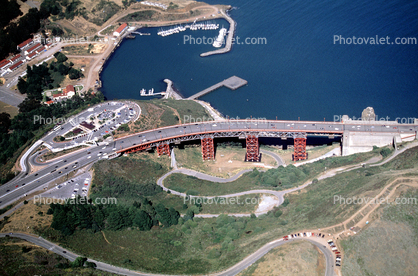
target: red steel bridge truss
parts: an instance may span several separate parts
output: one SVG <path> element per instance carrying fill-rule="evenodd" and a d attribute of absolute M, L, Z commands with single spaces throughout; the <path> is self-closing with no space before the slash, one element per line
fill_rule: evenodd
<path fill-rule="evenodd" d="M 260 162 L 259 144 L 258 137 L 268 137 L 285 139 L 292 138 L 294 139 L 294 151 L 293 158 L 295 161 L 307 159 L 308 155 L 306 152 L 306 142 L 307 134 L 304 132 L 256 131 L 216 131 L 217 132 L 182 135 L 166 139 L 162 138 L 157 141 L 151 142 L 147 142 L 127 148 L 118 150 L 118 153 L 131 153 L 156 148 L 158 156 L 165 155 L 170 156 L 170 144 L 179 144 L 182 142 L 194 140 L 200 140 L 201 142 L 202 160 L 215 160 L 215 153 L 214 138 L 236 137 L 246 140 L 246 148 L 247 150 L 245 160 L 252 162 Z"/>

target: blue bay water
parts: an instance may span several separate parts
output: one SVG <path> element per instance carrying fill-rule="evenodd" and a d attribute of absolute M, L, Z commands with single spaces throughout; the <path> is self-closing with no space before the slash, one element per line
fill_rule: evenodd
<path fill-rule="evenodd" d="M 288 1 L 206 0 L 210 4 L 226 4 L 236 7 L 229 14 L 237 22 L 236 37 L 266 37 L 267 45 L 234 45 L 230 53 L 202 58 L 198 54 L 215 49 L 210 45 L 192 45 L 183 43 L 184 35 L 196 37 L 216 37 L 219 31 L 188 31 L 166 37 L 156 36 L 158 28 L 141 29 L 145 32 L 151 32 L 152 36 L 138 36 L 133 40 L 125 40 L 106 64 L 101 76 L 103 83 L 103 92 L 108 99 L 145 99 L 138 94 L 141 88 L 163 91 L 167 87 L 162 80 L 167 78 L 172 80 L 176 89 L 187 97 L 229 77 L 235 75 L 247 80 L 249 85 L 234 91 L 224 88 L 219 89 L 201 98 L 209 102 L 226 116 L 245 118 L 250 116 L 282 119 L 333 120 L 334 115 L 346 114 L 358 117 L 366 106 L 373 106 L 378 117 L 418 117 L 418 45 L 333 45 L 333 35 L 347 37 L 390 37 L 392 42 L 397 37 L 418 37 L 418 1 L 329 1 Z M 215 21 L 228 28 L 228 23 L 224 19 Z"/>

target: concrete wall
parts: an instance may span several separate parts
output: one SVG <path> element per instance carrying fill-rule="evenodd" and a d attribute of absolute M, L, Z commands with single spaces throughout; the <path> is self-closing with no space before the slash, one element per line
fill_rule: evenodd
<path fill-rule="evenodd" d="M 401 137 L 400 137 L 399 133 L 372 133 L 368 132 L 366 133 L 362 132 L 348 131 L 343 132 L 343 140 L 342 155 L 344 156 L 357 153 L 371 151 L 373 148 L 373 146 L 381 147 L 389 145 L 393 145 L 393 140 L 396 139 L 396 141 L 401 141 Z"/>

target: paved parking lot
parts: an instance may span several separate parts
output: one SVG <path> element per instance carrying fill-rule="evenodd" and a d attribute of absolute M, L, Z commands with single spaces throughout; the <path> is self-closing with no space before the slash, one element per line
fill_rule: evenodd
<path fill-rule="evenodd" d="M 91 186 L 91 177 L 90 173 L 84 173 L 57 185 L 56 187 L 40 195 L 44 197 L 60 199 L 74 198 L 79 195 L 82 197 L 87 197 L 88 192 Z"/>

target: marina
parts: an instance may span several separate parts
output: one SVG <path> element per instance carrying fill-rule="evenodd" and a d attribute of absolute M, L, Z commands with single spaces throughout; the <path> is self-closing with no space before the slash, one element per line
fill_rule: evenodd
<path fill-rule="evenodd" d="M 207 52 L 200 54 L 201 57 L 204 57 L 217 54 L 222 54 L 230 51 L 232 47 L 233 38 L 236 26 L 236 24 L 234 20 L 223 11 L 221 11 L 222 14 L 224 18 L 228 21 L 230 26 L 229 27 L 228 35 L 226 41 L 225 47 L 221 49 L 216 50 Z M 215 47 L 218 47 L 214 45 L 212 45 Z"/>
<path fill-rule="evenodd" d="M 195 21 L 193 24 L 189 25 L 188 24 L 183 26 L 181 25 L 170 29 L 164 30 L 161 29 L 157 34 L 164 37 L 170 35 L 177 33 L 179 33 L 187 30 L 188 29 L 195 31 L 196 30 L 215 30 L 219 28 L 219 24 L 209 23 L 200 23 L 196 24 Z"/>
<path fill-rule="evenodd" d="M 151 96 L 164 95 L 167 93 L 165 92 L 160 92 L 156 93 L 154 92 L 154 88 L 151 89 L 147 91 L 149 92 L 147 93 L 146 89 L 141 89 L 140 94 L 140 96 Z"/>

